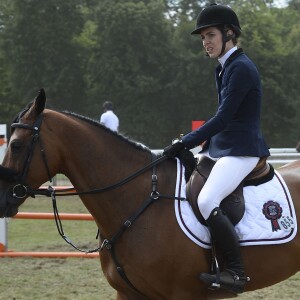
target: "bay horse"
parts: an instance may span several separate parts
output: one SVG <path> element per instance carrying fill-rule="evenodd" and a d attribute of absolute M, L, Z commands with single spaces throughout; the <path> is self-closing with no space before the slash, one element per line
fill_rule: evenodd
<path fill-rule="evenodd" d="M 108 282 L 117 292 L 117 300 L 140 300 L 144 299 L 187 300 L 231 298 L 236 296 L 224 290 L 211 291 L 198 278 L 199 272 L 209 272 L 211 265 L 211 251 L 200 247 L 187 238 L 178 225 L 174 211 L 174 195 L 176 176 L 176 161 L 172 159 L 164 159 L 156 164 L 150 149 L 106 128 L 94 120 L 68 112 L 59 112 L 45 107 L 47 97 L 42 89 L 30 106 L 19 114 L 12 126 L 12 133 L 0 171 L 5 174 L 0 181 L 0 217 L 12 217 L 18 213 L 18 207 L 43 184 L 58 173 L 65 174 L 78 192 L 83 203 L 94 218 L 100 232 L 100 259 L 102 270 Z M 246 271 L 251 280 L 246 287 L 246 292 L 270 286 L 288 278 L 300 270 L 300 238 L 298 233 L 291 242 L 277 245 L 241 247 Z M 296 215 L 300 210 L 300 161 L 282 167 L 278 170 L 288 186 L 295 203 Z M 83 191 L 97 191 L 90 194 Z"/>

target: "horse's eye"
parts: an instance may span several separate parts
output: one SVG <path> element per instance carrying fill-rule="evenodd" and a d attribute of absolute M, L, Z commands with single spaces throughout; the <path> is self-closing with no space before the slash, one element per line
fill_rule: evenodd
<path fill-rule="evenodd" d="M 22 149 L 23 143 L 20 141 L 14 141 L 12 142 L 10 148 L 11 146 L 11 151 L 14 153 L 18 152 Z"/>

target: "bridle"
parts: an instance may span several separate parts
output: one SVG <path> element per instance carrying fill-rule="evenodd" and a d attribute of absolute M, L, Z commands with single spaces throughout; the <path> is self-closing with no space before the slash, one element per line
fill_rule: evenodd
<path fill-rule="evenodd" d="M 109 251 L 116 266 L 117 271 L 126 283 L 139 294 L 143 295 L 130 281 L 127 277 L 123 268 L 120 264 L 118 259 L 114 250 L 114 245 L 121 236 L 150 205 L 160 198 L 170 199 L 185 200 L 184 198 L 166 195 L 161 195 L 157 190 L 157 183 L 156 166 L 168 158 L 165 155 L 158 158 L 152 152 L 151 162 L 141 169 L 120 181 L 112 185 L 103 188 L 86 191 L 74 192 L 74 188 L 69 188 L 61 190 L 57 192 L 53 187 L 49 186 L 48 189 L 33 189 L 25 184 L 29 169 L 33 156 L 36 145 L 39 145 L 44 165 L 50 182 L 52 182 L 49 166 L 40 134 L 40 130 L 43 119 L 43 114 L 40 113 L 33 125 L 31 125 L 19 122 L 12 123 L 11 128 L 19 128 L 32 131 L 32 137 L 21 174 L 17 177 L 19 182 L 12 188 L 12 197 L 18 200 L 24 199 L 29 196 L 41 195 L 50 196 L 52 199 L 54 216 L 57 228 L 59 233 L 64 240 L 74 248 L 79 251 L 87 253 L 99 252 L 105 249 Z M 65 196 L 91 194 L 106 192 L 117 188 L 123 185 L 144 173 L 152 168 L 152 174 L 151 178 L 152 184 L 152 191 L 150 195 L 137 210 L 137 211 L 126 220 L 118 231 L 109 239 L 101 237 L 103 241 L 100 247 L 90 250 L 84 250 L 77 247 L 64 233 L 56 203 L 56 196 Z M 20 120 L 27 110 L 24 110 L 17 119 Z"/>
<path fill-rule="evenodd" d="M 40 132 L 43 119 L 43 114 L 41 113 L 37 118 L 33 125 L 19 122 L 15 122 L 11 124 L 11 128 L 19 128 L 32 131 L 32 138 L 27 152 L 22 171 L 20 175 L 15 176 L 17 182 L 12 189 L 12 197 L 18 200 L 21 200 L 29 196 L 34 197 L 37 195 L 42 195 L 50 197 L 55 200 L 57 196 L 67 196 L 95 194 L 106 192 L 117 188 L 129 182 L 149 170 L 168 158 L 164 156 L 157 158 L 152 152 L 151 163 L 134 173 L 114 184 L 102 188 L 89 190 L 87 191 L 74 192 L 74 188 L 69 188 L 61 189 L 58 191 L 51 186 L 46 189 L 34 189 L 25 184 L 29 169 L 33 156 L 36 145 L 39 145 L 42 158 L 48 177 L 49 182 L 52 183 L 52 180 L 48 163 Z M 150 197 L 161 197 L 157 191 L 153 190 Z M 17 120 L 20 120 L 23 115 L 28 111 L 24 109 Z M 162 196 L 165 198 L 175 198 L 172 196 Z"/>
<path fill-rule="evenodd" d="M 40 114 L 36 120 L 33 125 L 22 123 L 12 123 L 10 128 L 20 128 L 32 131 L 32 136 L 29 148 L 28 149 L 21 174 L 17 178 L 19 183 L 15 185 L 12 189 L 12 196 L 18 199 L 22 199 L 28 196 L 34 196 L 34 194 L 30 191 L 34 191 L 32 189 L 25 185 L 26 180 L 34 152 L 35 147 L 38 143 L 40 147 L 40 151 L 42 155 L 43 162 L 45 166 L 49 180 L 49 182 L 53 182 L 50 174 L 50 170 L 48 165 L 46 156 L 41 137 L 40 136 L 40 130 L 43 119 L 43 114 Z M 23 115 L 26 111 L 22 112 L 22 116 Z"/>
<path fill-rule="evenodd" d="M 72 196 L 77 195 L 96 194 L 106 192 L 117 188 L 129 182 L 160 163 L 168 158 L 164 155 L 157 158 L 152 152 L 152 158 L 151 163 L 139 170 L 118 182 L 114 184 L 107 186 L 103 188 L 88 190 L 89 191 L 73 192 L 74 188 L 61 189 L 57 192 L 52 186 L 47 189 L 33 189 L 25 184 L 34 151 L 36 145 L 39 144 L 43 162 L 47 172 L 49 182 L 52 182 L 50 171 L 45 151 L 40 134 L 40 128 L 42 124 L 43 118 L 43 114 L 40 114 L 36 120 L 33 125 L 17 122 L 19 123 L 12 123 L 10 128 L 20 128 L 32 131 L 32 137 L 30 145 L 26 157 L 21 174 L 16 177 L 18 182 L 13 188 L 13 192 L 12 196 L 15 198 L 22 199 L 28 196 L 34 197 L 36 195 L 52 196 L 53 192 L 57 196 Z M 17 193 L 19 189 L 22 193 Z"/>

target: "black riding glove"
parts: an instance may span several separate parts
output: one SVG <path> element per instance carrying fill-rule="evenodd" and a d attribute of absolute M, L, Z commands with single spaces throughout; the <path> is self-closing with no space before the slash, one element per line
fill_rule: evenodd
<path fill-rule="evenodd" d="M 168 156 L 166 157 L 173 158 L 178 157 L 178 154 L 181 153 L 179 152 L 185 148 L 185 147 L 183 143 L 179 141 L 180 142 L 177 142 L 168 146 L 165 148 L 164 149 L 163 155 Z"/>

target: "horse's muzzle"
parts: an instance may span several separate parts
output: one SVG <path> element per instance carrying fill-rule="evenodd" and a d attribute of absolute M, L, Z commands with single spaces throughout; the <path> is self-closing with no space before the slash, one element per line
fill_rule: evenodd
<path fill-rule="evenodd" d="M 27 196 L 27 190 L 25 190 L 23 186 L 18 184 L 13 185 L 6 181 L 4 181 L 0 180 L 0 218 L 7 217 L 12 217 L 16 215 L 18 211 L 18 207 L 23 203 Z"/>
<path fill-rule="evenodd" d="M 0 218 L 7 217 L 11 217 L 15 216 L 18 212 L 18 208 L 23 201 L 24 200 L 20 201 L 20 199 L 16 199 L 12 197 L 11 193 L 11 189 L 6 189 L 8 190 L 0 190 Z"/>
<path fill-rule="evenodd" d="M 9 205 L 5 207 L 1 207 L 0 205 L 0 218 L 10 218 L 15 216 L 18 212 L 18 208 L 17 206 L 13 206 Z"/>
<path fill-rule="evenodd" d="M 12 181 L 16 181 L 17 177 L 17 173 L 11 169 L 4 167 L 1 165 L 0 166 L 0 178 L 1 180 L 10 181 L 10 182 Z"/>

